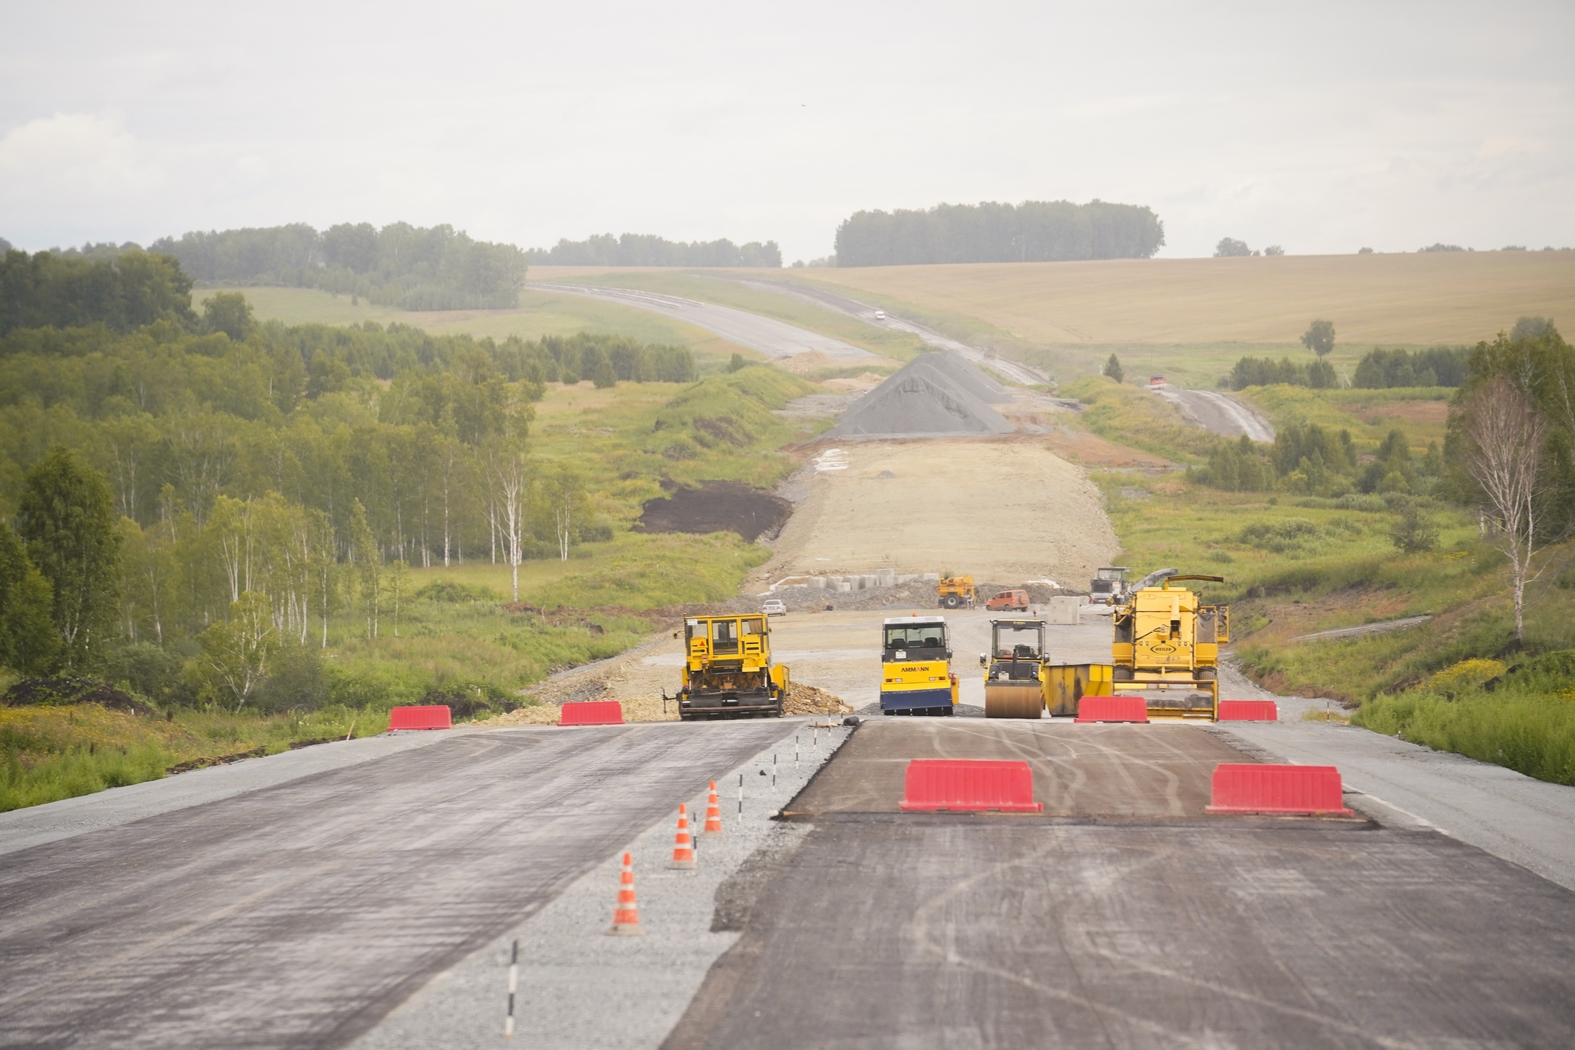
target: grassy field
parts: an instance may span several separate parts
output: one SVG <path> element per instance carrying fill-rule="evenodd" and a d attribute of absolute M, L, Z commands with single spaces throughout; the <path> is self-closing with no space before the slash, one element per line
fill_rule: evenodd
<path fill-rule="evenodd" d="M 1575 317 L 1575 252 L 1483 252 L 995 264 L 908 266 L 783 271 L 787 277 L 851 291 L 862 291 L 983 322 L 1023 341 L 1044 346 L 1233 343 L 1292 348 L 1312 317 L 1331 318 L 1343 343 L 1395 345 L 1469 344 L 1492 336 L 1522 315 Z"/>
<path fill-rule="evenodd" d="M 407 311 L 361 301 L 353 306 L 350 297 L 315 289 L 275 287 L 195 288 L 192 300 L 199 310 L 202 301 L 220 291 L 242 291 L 259 319 L 295 324 L 317 323 L 331 325 L 358 324 L 369 320 L 385 325 L 396 322 L 419 328 L 433 335 L 467 334 L 501 341 L 512 335 L 531 341 L 544 335 L 566 335 L 581 331 L 622 335 L 644 342 L 682 345 L 721 361 L 738 352 L 751 361 L 764 355 L 730 342 L 706 330 L 642 310 L 583 297 L 527 289 L 521 296 L 518 310 Z"/>

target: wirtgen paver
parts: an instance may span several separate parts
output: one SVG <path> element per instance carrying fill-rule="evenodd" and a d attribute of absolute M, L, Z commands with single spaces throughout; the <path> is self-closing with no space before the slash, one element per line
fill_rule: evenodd
<path fill-rule="evenodd" d="M 1437 832 L 1380 827 L 1366 820 L 1204 816 L 1212 764 L 1249 761 L 1204 730 L 1172 725 L 1117 727 L 1003 723 L 1000 736 L 962 735 L 963 722 L 923 728 L 865 724 L 790 809 L 815 827 L 760 892 L 741 940 L 720 960 L 666 1045 L 670 1048 L 827 1047 L 1568 1047 L 1575 1039 L 1575 893 Z M 1044 815 L 899 813 L 905 756 L 1030 761 Z"/>

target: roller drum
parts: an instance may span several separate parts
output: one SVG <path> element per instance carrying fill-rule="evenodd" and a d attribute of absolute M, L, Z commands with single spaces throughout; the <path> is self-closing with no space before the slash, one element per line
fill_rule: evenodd
<path fill-rule="evenodd" d="M 1040 682 L 1036 679 L 1014 681 L 990 680 L 985 683 L 985 718 L 1014 718 L 1037 719 L 1043 716 L 1044 704 L 1043 690 Z"/>

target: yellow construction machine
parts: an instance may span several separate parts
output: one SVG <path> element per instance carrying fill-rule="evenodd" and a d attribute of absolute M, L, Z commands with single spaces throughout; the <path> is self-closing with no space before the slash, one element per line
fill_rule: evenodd
<path fill-rule="evenodd" d="M 686 620 L 683 632 L 685 655 L 681 686 L 676 697 L 681 721 L 781 716 L 789 682 L 789 670 L 784 664 L 772 664 L 769 641 L 769 622 L 763 614 L 692 617 Z M 663 692 L 664 705 L 670 698 Z"/>
<path fill-rule="evenodd" d="M 1172 585 L 1186 581 L 1223 582 L 1223 577 L 1207 575 L 1178 575 L 1176 569 L 1161 569 L 1139 581 L 1113 613 L 1112 688 L 1117 695 L 1143 695 L 1151 718 L 1217 719 L 1218 694 L 1218 654 L 1220 645 L 1228 642 L 1229 606 L 1204 606 L 1195 590 Z"/>
<path fill-rule="evenodd" d="M 939 606 L 945 608 L 973 607 L 977 598 L 974 578 L 970 576 L 944 576 L 939 579 L 937 586 L 937 597 Z"/>
<path fill-rule="evenodd" d="M 957 677 L 950 669 L 952 654 L 946 620 L 940 616 L 887 617 L 882 624 L 882 676 L 879 698 L 882 715 L 951 716 L 958 701 L 959 685 Z"/>
<path fill-rule="evenodd" d="M 980 664 L 984 669 L 984 709 L 986 718 L 1040 718 L 1046 707 L 1050 667 L 1045 647 L 1045 622 L 1038 620 L 1010 620 L 992 619 L 990 653 L 980 653 Z"/>

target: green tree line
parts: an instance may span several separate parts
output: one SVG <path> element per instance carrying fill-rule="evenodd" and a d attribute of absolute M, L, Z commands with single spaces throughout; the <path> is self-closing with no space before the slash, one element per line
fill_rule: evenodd
<path fill-rule="evenodd" d="M 479 241 L 445 224 L 423 229 L 400 221 L 379 228 L 367 223 L 335 225 L 321 232 L 303 222 L 272 227 L 190 232 L 156 239 L 146 251 L 173 257 L 191 279 L 211 284 L 270 285 L 319 288 L 409 310 L 516 307 L 526 274 L 525 254 L 514 245 Z M 136 244 L 94 244 L 45 254 L 81 262 L 106 261 L 142 251 Z"/>
<path fill-rule="evenodd" d="M 1244 436 L 1235 441 L 1221 441 L 1211 452 L 1206 466 L 1190 471 L 1188 475 L 1204 484 L 1229 491 L 1279 491 L 1334 498 L 1352 495 L 1425 495 L 1437 492 L 1446 472 L 1442 451 L 1433 443 L 1422 456 L 1414 456 L 1401 429 L 1393 429 L 1371 453 L 1361 453 L 1347 430 L 1332 431 L 1317 424 L 1296 424 L 1281 430 L 1272 444 L 1257 444 Z"/>
<path fill-rule="evenodd" d="M 547 382 L 691 382 L 696 370 L 690 350 L 585 333 L 536 341 L 435 337 L 404 325 L 335 327 L 255 322 L 242 295 L 230 293 L 208 299 L 202 318 L 167 316 L 125 332 L 103 323 L 73 328 L 17 328 L 0 337 L 0 519 L 18 522 L 15 538 L 0 532 L 0 620 L 10 623 L 0 660 L 19 669 L 91 664 L 91 652 L 110 637 L 162 646 L 183 638 L 244 655 L 248 642 L 226 625 L 252 623 L 297 643 L 326 642 L 328 617 L 354 609 L 374 638 L 387 614 L 398 619 L 404 566 L 568 556 L 573 546 L 612 538 L 575 471 L 537 461 L 526 444 L 534 410 Z M 88 565 L 105 588 L 95 602 L 76 601 Z M 69 551 L 69 541 L 102 534 L 97 560 Z M 48 606 L 57 646 L 38 641 L 39 609 Z"/>
<path fill-rule="evenodd" d="M 185 323 L 193 320 L 190 299 L 191 281 L 170 256 L 145 253 L 134 248 L 99 257 L 64 257 L 43 251 L 33 255 L 8 249 L 0 259 L 0 336 L 19 328 L 102 325 L 121 333 L 166 318 Z"/>
<path fill-rule="evenodd" d="M 1377 348 L 1363 356 L 1355 371 L 1352 382 L 1357 388 L 1378 389 L 1404 387 L 1461 387 L 1466 381 L 1470 372 L 1471 349 L 1466 347 L 1438 347 L 1411 352 L 1401 349 L 1388 350 Z"/>
<path fill-rule="evenodd" d="M 1255 386 L 1282 384 L 1322 389 L 1338 387 L 1339 382 L 1332 366 L 1321 358 L 1311 362 L 1295 362 L 1287 357 L 1277 362 L 1270 358 L 1253 358 L 1244 356 L 1233 367 L 1227 381 L 1232 390 L 1242 390 Z"/>
<path fill-rule="evenodd" d="M 737 245 L 726 239 L 707 242 L 675 242 L 653 235 L 624 234 L 617 236 L 609 234 L 591 236 L 582 241 L 561 240 L 551 249 L 531 249 L 524 254 L 528 263 L 535 265 L 583 265 L 689 267 L 755 267 L 778 268 L 782 266 L 781 250 L 775 241 L 755 242 Z"/>
<path fill-rule="evenodd" d="M 860 211 L 844 221 L 835 233 L 837 266 L 860 266 L 935 263 L 1001 262 L 1151 257 L 1165 244 L 1163 223 L 1149 207 L 1094 201 L 1081 205 L 1066 201 L 954 205 L 942 204 L 928 210 Z"/>

